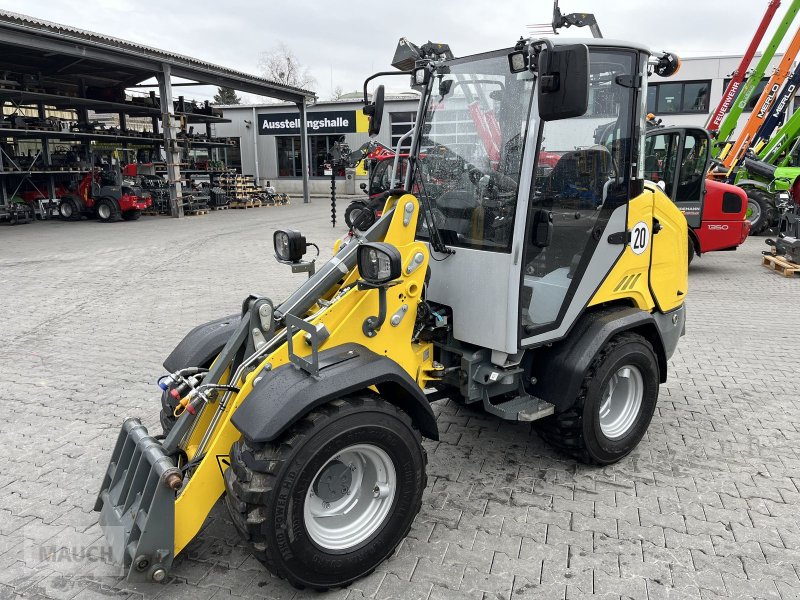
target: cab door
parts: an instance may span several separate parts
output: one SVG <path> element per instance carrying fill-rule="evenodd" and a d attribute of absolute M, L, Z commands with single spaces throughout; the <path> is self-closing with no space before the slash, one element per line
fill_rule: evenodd
<path fill-rule="evenodd" d="M 638 155 L 637 133 L 638 90 L 627 84 L 638 71 L 638 56 L 634 52 L 614 49 L 590 48 L 590 89 L 588 110 L 583 117 L 545 122 L 540 133 L 540 146 L 529 199 L 520 303 L 520 339 L 522 347 L 544 343 L 561 338 L 567 333 L 625 249 L 628 201 L 643 181 L 635 179 L 635 159 Z"/>
<path fill-rule="evenodd" d="M 701 226 L 705 193 L 705 181 L 710 155 L 710 138 L 708 132 L 701 128 L 669 128 L 652 131 L 647 134 L 645 157 L 645 175 L 655 182 L 663 182 L 665 192 L 683 213 L 690 228 L 695 229 Z"/>

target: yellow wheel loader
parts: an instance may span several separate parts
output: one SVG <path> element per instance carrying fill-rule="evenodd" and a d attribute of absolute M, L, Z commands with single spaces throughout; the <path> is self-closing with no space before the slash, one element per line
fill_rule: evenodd
<path fill-rule="evenodd" d="M 308 270 L 309 278 L 286 300 L 250 295 L 237 314 L 194 328 L 164 362 L 163 436 L 150 434 L 137 418 L 124 421 L 95 506 L 116 559 L 125 565 L 130 580 L 164 581 L 173 562 L 197 534 L 215 503 L 223 496 L 232 519 L 255 556 L 267 569 L 298 587 L 322 589 L 345 585 L 367 574 L 394 552 L 417 516 L 426 482 L 426 457 L 421 438 L 439 438 L 431 402 L 448 397 L 509 421 L 531 422 L 549 443 L 581 461 L 602 466 L 622 459 L 636 447 L 648 428 L 670 357 L 684 331 L 687 284 L 686 219 L 659 187 L 643 181 L 646 83 L 651 74 L 669 75 L 678 65 L 673 54 L 654 55 L 644 47 L 605 40 L 530 39 L 503 50 L 455 59 L 445 45 L 400 43 L 394 64 L 421 94 L 404 188 L 391 193 L 381 217 L 366 231 L 337 246 L 334 258 L 318 268 L 303 257 L 309 244 L 299 231 L 274 232 L 275 256 L 294 270 Z M 370 134 L 378 135 L 384 90 L 380 85 L 364 110 L 370 117 Z"/>

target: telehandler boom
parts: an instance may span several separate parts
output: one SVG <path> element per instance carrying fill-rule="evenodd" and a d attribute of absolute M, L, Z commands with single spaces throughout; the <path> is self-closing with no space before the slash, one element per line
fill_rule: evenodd
<path fill-rule="evenodd" d="M 174 560 L 196 536 L 220 496 L 253 555 L 273 573 L 296 586 L 320 589 L 346 585 L 370 573 L 399 546 L 419 511 L 426 482 L 426 454 L 421 438 L 439 439 L 431 402 L 448 397 L 484 410 L 498 419 L 532 423 L 543 437 L 565 453 L 589 464 L 607 465 L 625 458 L 645 436 L 672 353 L 684 331 L 687 272 L 686 219 L 657 185 L 644 183 L 642 110 L 650 71 L 669 76 L 678 66 L 672 54 L 654 55 L 643 46 L 606 40 L 523 39 L 513 47 L 456 59 L 441 43 L 409 48 L 412 84 L 421 93 L 404 188 L 390 194 L 380 218 L 366 232 L 336 246 L 335 255 L 281 303 L 259 295 L 248 296 L 236 314 L 193 328 L 163 363 L 169 374 L 161 378 L 164 439 L 156 439 L 135 417 L 124 421 L 95 505 L 116 559 L 126 566 L 129 580 L 164 581 Z M 275 257 L 295 269 L 305 269 L 306 238 L 298 231 L 274 232 Z M 375 137 L 383 114 L 383 88 L 379 85 L 365 110 Z M 485 144 L 480 131 L 490 113 L 497 127 L 496 145 Z M 598 126 L 610 131 L 605 146 L 593 143 Z"/>

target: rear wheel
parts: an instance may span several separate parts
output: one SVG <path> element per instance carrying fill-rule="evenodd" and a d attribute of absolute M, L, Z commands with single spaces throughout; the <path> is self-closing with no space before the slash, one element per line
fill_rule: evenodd
<path fill-rule="evenodd" d="M 98 200 L 96 207 L 96 213 L 98 220 L 105 223 L 118 221 L 121 217 L 121 213 L 119 205 L 115 199 L 111 198 L 102 198 Z"/>
<path fill-rule="evenodd" d="M 771 195 L 760 190 L 750 189 L 747 190 L 748 202 L 746 217 L 751 224 L 750 235 L 757 235 L 761 233 L 766 229 L 769 228 L 774 217 L 776 209 Z"/>
<path fill-rule="evenodd" d="M 141 215 L 141 210 L 130 210 L 122 213 L 122 219 L 126 221 L 134 221 L 139 219 Z"/>
<path fill-rule="evenodd" d="M 588 369 L 575 404 L 569 409 L 541 421 L 537 428 L 541 436 L 550 444 L 586 463 L 604 465 L 616 462 L 630 453 L 644 436 L 654 413 L 659 390 L 659 369 L 656 356 L 650 343 L 640 335 L 633 333 L 621 333 L 605 345 Z"/>
<path fill-rule="evenodd" d="M 691 236 L 688 236 L 688 264 L 691 265 L 696 253 L 696 248 Z"/>
<path fill-rule="evenodd" d="M 231 450 L 231 466 L 225 471 L 226 505 L 239 532 L 249 543 L 255 557 L 277 576 L 287 579 L 295 587 L 310 587 L 321 590 L 345 585 L 370 573 L 392 553 L 408 532 L 421 504 L 421 497 L 427 481 L 425 473 L 426 459 L 419 432 L 405 412 L 373 395 L 336 400 L 315 410 L 297 422 L 276 441 L 264 444 L 235 443 Z"/>

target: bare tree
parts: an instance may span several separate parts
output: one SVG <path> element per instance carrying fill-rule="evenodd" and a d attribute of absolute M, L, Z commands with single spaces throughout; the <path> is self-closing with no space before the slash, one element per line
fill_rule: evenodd
<path fill-rule="evenodd" d="M 340 86 L 336 86 L 333 90 L 331 96 L 331 100 L 340 100 L 344 94 L 344 89 Z"/>
<path fill-rule="evenodd" d="M 307 66 L 302 65 L 292 50 L 284 42 L 280 42 L 270 50 L 260 54 L 258 66 L 264 77 L 274 82 L 294 87 L 307 89 L 316 85 L 316 81 Z"/>

